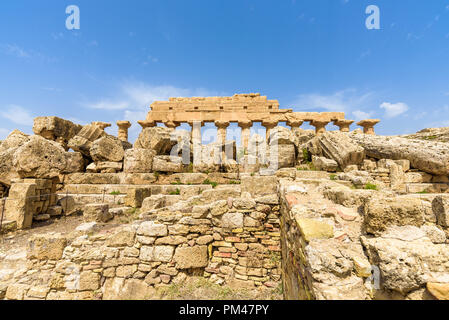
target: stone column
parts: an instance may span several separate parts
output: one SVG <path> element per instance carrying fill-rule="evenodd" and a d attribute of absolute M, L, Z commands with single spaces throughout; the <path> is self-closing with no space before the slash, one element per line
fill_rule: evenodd
<path fill-rule="evenodd" d="M 118 138 L 123 141 L 128 142 L 128 130 L 131 126 L 131 123 L 128 121 L 119 121 L 117 122 L 118 130 Z"/>
<path fill-rule="evenodd" d="M 192 128 L 191 134 L 192 136 L 192 143 L 201 145 L 202 141 L 201 134 L 201 130 L 203 123 L 200 121 L 191 121 L 189 123 Z"/>
<path fill-rule="evenodd" d="M 215 120 L 215 125 L 217 128 L 217 142 L 221 143 L 223 146 L 226 142 L 227 132 L 227 127 L 229 126 L 230 122 L 228 121 L 217 120 L 216 122 Z"/>
<path fill-rule="evenodd" d="M 95 125 L 99 127 L 103 130 L 104 130 L 109 127 L 111 127 L 111 123 L 101 122 L 93 122 L 90 124 Z"/>
<path fill-rule="evenodd" d="M 357 123 L 357 125 L 361 126 L 364 128 L 363 132 L 365 133 L 363 134 L 374 135 L 375 135 L 374 126 L 380 122 L 380 119 L 365 119 L 367 120 L 363 120 Z"/>
<path fill-rule="evenodd" d="M 166 121 L 168 122 L 164 122 L 164 125 L 168 128 L 175 130 L 176 128 L 180 126 L 180 123 L 172 121 Z"/>
<path fill-rule="evenodd" d="M 297 129 L 301 128 L 299 127 L 305 122 L 301 120 L 289 120 L 291 121 L 287 121 L 286 124 L 291 127 L 291 130 L 294 131 Z"/>
<path fill-rule="evenodd" d="M 326 128 L 325 127 L 331 122 L 329 121 L 318 120 L 314 120 L 310 122 L 311 125 L 315 127 L 316 134 L 318 135 L 323 133 L 326 132 Z"/>
<path fill-rule="evenodd" d="M 266 129 L 266 142 L 268 145 L 269 141 L 269 138 L 271 129 L 272 129 L 278 125 L 278 121 L 263 121 L 262 124 Z"/>
<path fill-rule="evenodd" d="M 157 125 L 157 123 L 153 121 L 149 121 L 146 120 L 142 121 L 138 121 L 138 124 L 142 126 L 142 130 L 143 129 L 151 127 L 156 127 Z"/>
<path fill-rule="evenodd" d="M 354 121 L 352 120 L 348 120 L 343 119 L 339 120 L 335 120 L 334 122 L 334 125 L 338 126 L 341 132 L 350 132 L 350 125 L 354 123 Z"/>
<path fill-rule="evenodd" d="M 241 129 L 241 142 L 242 146 L 246 152 L 248 149 L 249 142 L 250 136 L 250 130 L 252 126 L 252 121 L 248 120 L 243 120 L 238 123 L 238 125 Z"/>

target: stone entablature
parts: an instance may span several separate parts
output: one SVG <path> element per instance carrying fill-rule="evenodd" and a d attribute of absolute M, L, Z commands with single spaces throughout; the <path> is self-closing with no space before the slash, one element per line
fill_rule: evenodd
<path fill-rule="evenodd" d="M 163 123 L 174 129 L 182 123 L 189 123 L 196 121 L 203 123 L 219 121 L 224 122 L 247 123 L 260 122 L 268 127 L 274 127 L 280 122 L 286 122 L 295 127 L 299 127 L 305 121 L 313 122 L 316 121 L 330 122 L 340 120 L 345 118 L 344 112 L 293 112 L 292 109 L 279 109 L 279 102 L 276 100 L 268 100 L 266 96 L 261 96 L 258 94 L 237 94 L 231 97 L 205 97 L 183 98 L 170 98 L 169 101 L 158 101 L 153 103 L 145 121 L 138 121 L 144 127 L 149 127 L 154 126 L 158 123 Z"/>

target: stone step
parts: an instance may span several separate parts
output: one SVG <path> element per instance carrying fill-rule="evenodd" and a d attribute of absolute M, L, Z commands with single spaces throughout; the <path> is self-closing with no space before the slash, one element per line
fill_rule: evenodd
<path fill-rule="evenodd" d="M 180 193 L 184 193 L 190 190 L 199 190 L 204 191 L 212 188 L 212 185 L 140 185 L 110 184 L 103 185 L 95 184 L 68 184 L 58 193 L 63 194 L 63 193 L 76 194 L 93 194 L 118 195 L 126 195 L 130 189 L 141 188 L 146 188 L 150 189 L 152 195 L 159 194 L 169 194 L 175 192 L 179 189 Z"/>
<path fill-rule="evenodd" d="M 332 174 L 327 172 L 321 171 L 313 171 L 297 170 L 296 174 L 296 178 L 303 179 L 329 179 L 331 175 Z"/>
<path fill-rule="evenodd" d="M 104 194 L 106 195 L 100 194 L 74 194 L 59 193 L 57 196 L 57 201 L 67 196 L 73 198 L 77 205 L 82 205 L 92 203 L 103 203 L 113 205 L 123 205 L 126 195 L 114 195 Z"/>
<path fill-rule="evenodd" d="M 449 190 L 449 183 L 407 183 L 406 186 L 406 192 L 409 193 L 447 193 Z"/>

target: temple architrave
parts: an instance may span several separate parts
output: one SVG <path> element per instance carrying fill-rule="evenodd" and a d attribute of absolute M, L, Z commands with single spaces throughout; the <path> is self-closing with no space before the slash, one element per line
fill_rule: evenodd
<path fill-rule="evenodd" d="M 144 121 L 137 122 L 144 128 L 157 126 L 158 123 L 162 123 L 169 128 L 175 129 L 183 123 L 188 123 L 192 128 L 192 137 L 201 137 L 201 126 L 208 122 L 215 123 L 218 133 L 218 141 L 224 142 L 226 138 L 226 131 L 230 123 L 237 123 L 242 130 L 242 147 L 247 148 L 250 135 L 250 130 L 254 122 L 260 122 L 266 129 L 267 142 L 271 130 L 281 122 L 285 122 L 293 130 L 300 127 L 304 122 L 308 122 L 315 127 L 317 135 L 326 131 L 325 127 L 331 122 L 339 126 L 341 131 L 349 131 L 349 126 L 354 121 L 346 120 L 344 112 L 295 112 L 291 109 L 280 109 L 278 100 L 268 100 L 266 96 L 262 96 L 258 93 L 250 94 L 236 94 L 231 97 L 204 97 L 182 98 L 171 98 L 167 101 L 156 101 L 150 106 L 151 110 Z"/>

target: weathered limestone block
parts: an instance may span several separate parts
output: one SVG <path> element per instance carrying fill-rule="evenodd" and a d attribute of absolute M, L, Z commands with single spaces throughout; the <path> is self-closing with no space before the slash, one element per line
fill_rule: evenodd
<path fill-rule="evenodd" d="M 75 201 L 73 197 L 69 196 L 67 196 L 58 200 L 57 204 L 62 208 L 62 212 L 63 212 L 65 216 L 69 216 L 78 213 L 80 210 L 81 209 L 77 206 Z"/>
<path fill-rule="evenodd" d="M 251 155 L 244 155 L 246 156 L 241 157 L 239 161 L 239 172 L 242 173 L 255 173 L 259 172 L 260 168 L 260 162 L 258 157 Z"/>
<path fill-rule="evenodd" d="M 119 162 L 123 160 L 125 153 L 121 140 L 112 136 L 108 135 L 95 140 L 92 144 L 90 151 L 90 155 L 95 162 L 104 162 L 102 161 L 111 162 Z"/>
<path fill-rule="evenodd" d="M 356 165 L 361 164 L 365 157 L 364 149 L 357 144 L 352 141 L 348 134 L 337 131 L 332 132 L 326 132 L 323 134 L 319 135 L 314 138 L 314 144 L 318 146 L 321 151 L 323 155 L 336 161 L 342 169 L 349 165 Z"/>
<path fill-rule="evenodd" d="M 333 226 L 326 222 L 315 219 L 305 218 L 296 218 L 297 225 L 300 232 L 305 241 L 309 242 L 316 239 L 325 239 L 332 238 L 334 235 Z"/>
<path fill-rule="evenodd" d="M 160 127 L 152 127 L 143 129 L 135 143 L 133 148 L 140 148 L 154 150 L 157 155 L 170 155 L 172 149 L 177 143 L 177 139 L 174 135 L 172 140 L 172 130 L 168 128 Z M 172 154 L 177 154 L 177 149 L 176 151 Z"/>
<path fill-rule="evenodd" d="M 277 168 L 288 168 L 296 166 L 296 155 L 295 146 L 292 144 L 281 144 L 275 145 L 271 144 L 269 151 L 269 160 L 270 166 Z"/>
<path fill-rule="evenodd" d="M 148 197 L 147 197 L 143 200 L 141 208 L 141 212 L 148 212 L 152 210 L 161 208 L 165 207 L 165 196 L 163 195 L 153 195 Z"/>
<path fill-rule="evenodd" d="M 98 290 L 100 287 L 100 274 L 92 271 L 83 271 L 80 273 L 79 284 L 79 290 L 82 291 L 89 291 Z"/>
<path fill-rule="evenodd" d="M 273 194 L 277 194 L 278 184 L 278 178 L 275 176 L 263 176 L 259 177 L 256 176 L 252 177 L 243 177 L 241 180 L 241 184 L 242 192 L 249 192 L 253 197 Z"/>
<path fill-rule="evenodd" d="M 298 141 L 298 137 L 290 130 L 285 127 L 278 126 L 270 130 L 269 141 L 269 145 L 275 145 L 273 144 L 284 145 L 292 145 L 297 146 L 299 145 Z"/>
<path fill-rule="evenodd" d="M 14 148 L 17 148 L 29 141 L 30 137 L 30 136 L 18 130 L 13 130 L 7 137 L 0 145 L 0 152 L 6 151 L 6 150 Z"/>
<path fill-rule="evenodd" d="M 86 204 L 83 209 L 83 213 L 84 221 L 87 222 L 107 222 L 113 218 L 112 214 L 109 211 L 109 205 L 107 204 Z"/>
<path fill-rule="evenodd" d="M 141 223 L 137 231 L 137 234 L 140 235 L 151 237 L 164 237 L 168 235 L 168 229 L 166 225 L 158 223 L 156 223 L 153 221 L 146 221 Z"/>
<path fill-rule="evenodd" d="M 182 184 L 203 184 L 206 179 L 208 179 L 208 175 L 203 173 L 178 173 L 171 175 L 171 178 L 173 182 L 179 181 Z"/>
<path fill-rule="evenodd" d="M 63 119 L 56 117 L 38 117 L 34 119 L 33 132 L 37 135 L 39 135 L 49 140 L 55 141 L 61 144 L 65 148 L 66 148 L 68 141 L 74 137 L 83 127 L 68 120 Z"/>
<path fill-rule="evenodd" d="M 153 163 L 153 159 L 156 154 L 155 150 L 141 149 L 134 148 L 126 150 L 124 158 L 124 172 L 129 173 L 148 173 L 152 171 Z"/>
<path fill-rule="evenodd" d="M 95 167 L 96 171 L 103 173 L 114 173 L 122 171 L 123 165 L 123 163 L 121 162 L 101 161 L 103 162 L 97 162 L 95 163 Z"/>
<path fill-rule="evenodd" d="M 152 260 L 158 262 L 170 262 L 172 259 L 174 251 L 174 247 L 172 246 L 154 246 L 153 255 Z"/>
<path fill-rule="evenodd" d="M 151 189 L 149 188 L 145 188 L 142 187 L 138 188 L 129 188 L 127 192 L 127 194 L 124 200 L 125 207 L 126 206 L 132 207 L 134 208 L 138 208 L 142 207 L 142 202 L 143 204 L 144 199 L 151 196 Z"/>
<path fill-rule="evenodd" d="M 433 296 L 439 300 L 449 300 L 449 283 L 436 283 L 428 282 L 426 288 L 427 286 L 427 289 Z"/>
<path fill-rule="evenodd" d="M 313 139 L 316 135 L 314 130 L 305 130 L 300 128 L 292 131 L 296 135 L 298 143 L 298 146 L 300 146 L 307 143 L 309 141 Z"/>
<path fill-rule="evenodd" d="M 237 228 L 242 228 L 244 223 L 243 214 L 239 212 L 228 212 L 230 213 L 225 213 L 222 217 L 222 228 L 234 229 Z"/>
<path fill-rule="evenodd" d="M 429 239 L 424 238 L 408 241 L 390 238 L 376 238 L 368 239 L 362 236 L 362 242 L 367 251 L 371 264 L 379 267 L 381 273 L 382 279 L 380 283 L 383 289 L 393 290 L 402 294 L 406 294 L 411 291 L 426 285 L 429 282 L 447 282 L 449 274 L 449 252 L 446 244 L 433 244 Z"/>
<path fill-rule="evenodd" d="M 239 188 L 233 187 L 229 187 L 225 187 L 217 188 L 203 191 L 201 194 L 201 199 L 205 202 L 209 203 L 214 202 L 220 200 L 226 200 L 229 198 L 233 198 L 240 197 L 241 193 L 241 189 L 240 191 Z"/>
<path fill-rule="evenodd" d="M 157 298 L 157 294 L 156 290 L 152 287 L 148 285 L 143 281 L 136 279 L 112 278 L 106 280 L 104 286 L 102 287 L 103 295 L 103 300 L 146 300 L 153 299 Z"/>
<path fill-rule="evenodd" d="M 365 204 L 364 211 L 365 215 L 364 220 L 364 225 L 368 233 L 374 234 L 378 234 L 384 231 L 388 226 L 403 226 L 408 225 L 420 227 L 424 224 L 425 211 L 421 200 L 411 196 L 401 196 L 393 198 L 375 198 L 370 200 Z"/>
<path fill-rule="evenodd" d="M 34 211 L 34 206 L 32 197 L 36 196 L 36 185 L 29 183 L 14 183 L 11 187 L 9 193 L 9 198 L 6 202 L 5 209 L 5 220 L 11 221 L 15 221 L 18 229 L 26 229 L 31 227 L 33 219 Z"/>
<path fill-rule="evenodd" d="M 171 172 L 178 173 L 182 172 L 183 168 L 182 159 L 181 157 L 169 156 L 155 156 L 153 159 L 153 171 L 156 172 Z"/>
<path fill-rule="evenodd" d="M 74 152 L 66 152 L 58 143 L 47 140 L 39 136 L 32 136 L 29 141 L 17 149 L 13 158 L 13 164 L 19 174 L 22 178 L 30 177 L 35 178 L 52 178 L 57 177 L 61 174 L 80 172 L 84 170 L 84 161 L 80 153 Z"/>
<path fill-rule="evenodd" d="M 446 143 L 433 142 L 409 139 L 397 137 L 392 137 L 365 135 L 353 134 L 349 137 L 365 149 L 366 155 L 373 158 L 380 159 L 386 159 L 399 160 L 404 159 L 409 160 L 412 167 L 431 174 L 440 175 L 449 175 L 449 151 Z"/>
<path fill-rule="evenodd" d="M 64 249 L 67 244 L 67 239 L 60 234 L 53 234 L 52 233 L 48 234 L 34 235 L 28 240 L 27 251 L 27 259 L 50 260 L 58 260 L 62 257 Z"/>
<path fill-rule="evenodd" d="M 208 253 L 207 246 L 203 246 L 183 247 L 178 247 L 176 250 L 173 258 L 176 263 L 176 268 L 179 269 L 202 268 L 207 266 L 209 261 L 208 260 Z"/>
<path fill-rule="evenodd" d="M 112 247 L 129 247 L 133 246 L 136 233 L 133 228 L 129 228 L 128 227 L 115 233 L 107 239 L 106 244 L 107 246 Z"/>
<path fill-rule="evenodd" d="M 194 146 L 194 157 L 193 168 L 194 172 L 201 172 L 205 173 L 214 172 L 218 172 L 220 169 L 223 161 L 221 145 L 216 143 L 212 143 L 208 145 L 198 145 Z"/>
<path fill-rule="evenodd" d="M 94 125 L 86 125 L 80 130 L 76 136 L 69 140 L 68 147 L 76 151 L 81 153 L 90 159 L 90 150 L 94 141 L 102 137 L 107 136 L 103 129 L 98 126 Z"/>
<path fill-rule="evenodd" d="M 337 171 L 338 167 L 338 166 L 337 162 L 331 159 L 326 159 L 328 158 L 322 157 L 312 156 L 312 162 L 315 168 L 320 171 L 335 172 Z"/>
<path fill-rule="evenodd" d="M 435 215 L 436 216 L 437 224 L 443 227 L 449 227 L 449 196 L 446 196 L 440 195 L 435 197 L 435 198 L 432 202 L 432 208 Z"/>

